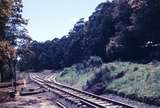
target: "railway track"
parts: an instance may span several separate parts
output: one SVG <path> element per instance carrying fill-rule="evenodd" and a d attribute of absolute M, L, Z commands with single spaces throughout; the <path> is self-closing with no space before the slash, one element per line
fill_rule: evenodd
<path fill-rule="evenodd" d="M 51 91 L 56 94 L 60 96 L 61 98 L 71 102 L 74 105 L 76 105 L 76 108 L 136 108 L 133 106 L 129 105 L 119 102 L 109 99 L 103 97 L 87 92 L 76 89 L 59 83 L 55 81 L 55 76 L 51 75 L 47 75 L 39 74 L 40 75 L 34 74 L 30 74 L 31 79 L 40 85 Z"/>

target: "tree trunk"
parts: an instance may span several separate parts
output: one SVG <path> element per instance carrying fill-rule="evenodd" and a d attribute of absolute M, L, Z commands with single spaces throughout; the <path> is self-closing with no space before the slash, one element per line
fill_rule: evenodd
<path fill-rule="evenodd" d="M 4 80 L 5 78 L 4 77 L 4 73 L 2 71 L 1 76 L 1 82 L 2 82 L 6 81 Z"/>

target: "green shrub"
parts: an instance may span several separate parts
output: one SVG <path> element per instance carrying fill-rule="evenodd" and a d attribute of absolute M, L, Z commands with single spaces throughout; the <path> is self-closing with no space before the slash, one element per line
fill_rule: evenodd
<path fill-rule="evenodd" d="M 63 70 L 60 77 L 58 79 L 66 84 L 72 84 L 73 87 L 76 87 L 82 89 L 82 88 L 85 89 L 92 88 L 96 85 L 99 84 L 102 88 L 105 86 L 104 92 L 103 90 L 102 93 L 106 93 L 108 91 L 114 91 L 125 94 L 126 95 L 133 95 L 133 94 L 139 97 L 156 97 L 160 96 L 160 67 L 159 65 L 149 64 L 141 64 L 126 62 L 114 62 L 112 63 L 104 64 L 98 67 L 94 67 L 82 68 L 80 69 L 75 66 Z"/>
<path fill-rule="evenodd" d="M 103 62 L 102 61 L 100 57 L 95 56 L 91 56 L 89 60 L 87 62 L 89 66 L 101 66 Z"/>

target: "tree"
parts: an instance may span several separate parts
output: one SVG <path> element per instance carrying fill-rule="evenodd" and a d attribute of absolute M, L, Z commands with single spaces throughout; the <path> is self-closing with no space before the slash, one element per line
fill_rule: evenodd
<path fill-rule="evenodd" d="M 24 26 L 25 25 L 27 24 L 27 20 L 24 20 L 22 17 L 22 9 L 23 5 L 22 4 L 22 0 L 1 0 L 0 7 L 0 39 L 1 55 L 0 53 L 1 60 L 1 64 L 0 68 L 3 68 L 4 64 L 6 66 L 8 66 L 9 70 L 4 72 L 1 71 L 2 79 L 3 81 L 7 79 L 8 81 L 12 76 L 13 78 L 13 73 L 12 73 L 15 68 L 15 64 L 16 65 L 14 61 L 15 61 L 17 56 L 16 53 L 17 52 L 16 49 L 21 47 L 23 45 L 27 43 L 31 40 L 29 36 L 27 35 L 27 31 Z M 4 76 L 8 74 L 8 72 L 10 76 L 5 78 Z M 11 53 L 15 52 L 14 53 L 14 54 Z"/>
<path fill-rule="evenodd" d="M 23 7 L 22 0 L 13 0 L 13 2 L 11 10 L 11 16 L 9 18 L 8 23 L 7 21 L 5 32 L 6 30 L 6 40 L 8 40 L 11 44 L 12 45 L 21 45 L 26 44 L 31 41 L 31 39 L 29 35 L 28 36 L 28 32 L 26 28 L 25 30 L 25 25 L 29 24 L 28 23 L 28 20 L 24 19 L 22 16 L 22 11 L 23 13 L 22 9 Z"/>
<path fill-rule="evenodd" d="M 5 38 L 5 30 L 6 24 L 8 20 L 10 15 L 11 15 L 11 8 L 13 1 L 11 0 L 1 0 L 0 3 L 0 40 L 4 40 Z"/>
<path fill-rule="evenodd" d="M 4 82 L 2 81 L 7 81 L 12 78 L 13 73 L 11 73 L 13 68 L 13 66 L 12 61 L 16 59 L 16 50 L 12 47 L 11 46 L 7 41 L 0 41 L 0 64 L 1 68 L 0 66 L 1 81 Z M 8 65 L 8 71 L 3 71 L 2 70 L 5 65 Z M 6 68 L 5 70 L 7 70 Z"/>
<path fill-rule="evenodd" d="M 87 59 L 91 56 L 97 56 L 101 57 L 103 61 L 108 62 L 116 60 L 128 61 L 141 62 L 145 63 L 150 61 L 154 59 L 160 60 L 160 36 L 159 38 L 160 32 L 160 1 L 158 0 L 113 0 L 114 1 L 110 2 L 109 1 L 99 4 L 95 10 L 90 17 L 88 21 L 84 21 L 82 17 L 74 26 L 72 30 L 65 36 L 59 39 L 54 39 L 51 41 L 47 41 L 43 43 L 34 42 L 29 45 L 29 49 L 34 52 L 36 56 L 28 58 L 29 57 L 23 58 L 24 61 L 29 67 L 32 62 L 39 63 L 39 65 L 34 65 L 30 66 L 34 69 L 59 69 L 70 66 L 76 63 L 82 62 L 83 60 Z"/>
<path fill-rule="evenodd" d="M 135 58 L 135 57 L 131 55 L 135 55 L 134 48 L 132 47 L 136 46 L 136 40 L 131 36 L 133 35 L 129 34 L 128 28 L 131 24 L 130 18 L 132 13 L 132 11 L 131 7 L 128 3 L 128 0 L 115 0 L 114 3 L 115 1 L 114 7 L 112 11 L 114 29 L 115 30 L 113 35 L 110 39 L 108 44 L 106 46 L 107 58 L 110 62 L 111 61 L 119 59 L 124 60 L 130 59 L 130 60 Z"/>

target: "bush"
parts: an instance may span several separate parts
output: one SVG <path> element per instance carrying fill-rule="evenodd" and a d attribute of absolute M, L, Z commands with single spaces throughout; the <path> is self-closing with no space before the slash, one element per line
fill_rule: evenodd
<path fill-rule="evenodd" d="M 87 81 L 86 88 L 84 89 L 89 89 L 93 87 L 95 84 L 100 83 L 105 83 L 102 85 L 107 86 L 105 85 L 110 82 L 112 77 L 111 78 L 110 72 L 107 65 L 105 65 L 105 64 L 100 67 L 100 68 L 95 70 L 94 75 L 91 79 Z M 102 86 L 100 87 L 99 88 L 101 88 L 102 87 L 103 88 Z"/>
<path fill-rule="evenodd" d="M 87 62 L 88 66 L 98 66 L 98 67 L 102 65 L 103 62 L 102 61 L 100 57 L 95 56 L 91 56 Z"/>

